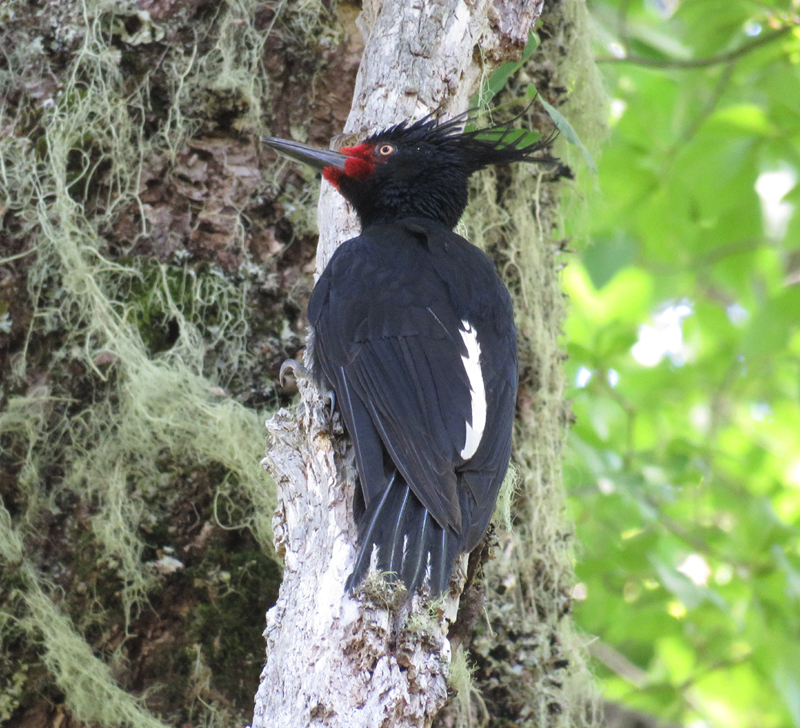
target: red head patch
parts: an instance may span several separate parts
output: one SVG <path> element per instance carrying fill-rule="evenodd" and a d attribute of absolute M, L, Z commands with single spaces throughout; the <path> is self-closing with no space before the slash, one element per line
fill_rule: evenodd
<path fill-rule="evenodd" d="M 373 149 L 371 145 L 362 144 L 354 147 L 343 147 L 339 149 L 340 153 L 347 155 L 344 170 L 333 167 L 324 168 L 322 174 L 327 181 L 338 189 L 341 179 L 345 177 L 360 181 L 367 179 L 375 170 L 375 165 L 373 159 Z"/>

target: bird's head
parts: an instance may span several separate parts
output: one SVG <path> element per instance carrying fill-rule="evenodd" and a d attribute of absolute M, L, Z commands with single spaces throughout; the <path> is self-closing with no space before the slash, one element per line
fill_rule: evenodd
<path fill-rule="evenodd" d="M 458 222 L 467 204 L 469 178 L 471 174 L 490 165 L 514 162 L 553 162 L 553 158 L 536 155 L 551 143 L 552 137 L 531 139 L 530 135 L 501 126 L 473 131 L 463 131 L 468 113 L 445 122 L 431 116 L 415 122 L 403 122 L 371 136 L 357 146 L 341 148 L 337 151 L 320 149 L 296 142 L 269 137 L 263 143 L 291 158 L 321 170 L 324 177 L 353 205 L 363 228 L 408 217 L 420 217 L 437 220 L 452 229 Z"/>

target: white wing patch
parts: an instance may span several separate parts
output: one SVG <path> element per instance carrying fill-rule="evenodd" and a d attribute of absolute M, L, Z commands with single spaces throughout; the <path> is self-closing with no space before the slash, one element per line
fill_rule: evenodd
<path fill-rule="evenodd" d="M 477 332 L 468 321 L 462 319 L 463 330 L 459 331 L 467 350 L 467 355 L 461 357 L 469 380 L 471 393 L 471 422 L 466 422 L 466 436 L 464 446 L 460 453 L 463 459 L 468 460 L 474 455 L 478 448 L 482 438 L 486 422 L 487 408 L 485 388 L 480 361 L 481 349 L 477 339 Z"/>

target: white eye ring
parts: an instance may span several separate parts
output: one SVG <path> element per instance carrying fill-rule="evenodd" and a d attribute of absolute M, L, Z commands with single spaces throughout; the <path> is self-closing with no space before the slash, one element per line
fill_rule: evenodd
<path fill-rule="evenodd" d="M 388 156 L 392 154 L 396 151 L 396 147 L 391 144 L 386 143 L 381 145 L 377 148 L 377 152 L 379 156 Z"/>

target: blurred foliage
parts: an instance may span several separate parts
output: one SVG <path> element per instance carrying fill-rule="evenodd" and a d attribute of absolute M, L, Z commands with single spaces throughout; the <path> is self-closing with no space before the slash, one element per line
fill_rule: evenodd
<path fill-rule="evenodd" d="M 778 2 L 739 0 L 596 0 L 589 4 L 599 28 L 598 55 L 611 98 L 611 138 L 598 165 L 600 193 L 589 203 L 589 244 L 564 273 L 572 310 L 567 326 L 571 399 L 576 417 L 566 475 L 582 551 L 577 565 L 576 612 L 580 626 L 599 640 L 592 646 L 607 697 L 685 726 L 731 728 L 800 726 L 800 232 L 800 7 L 797 0 Z"/>

